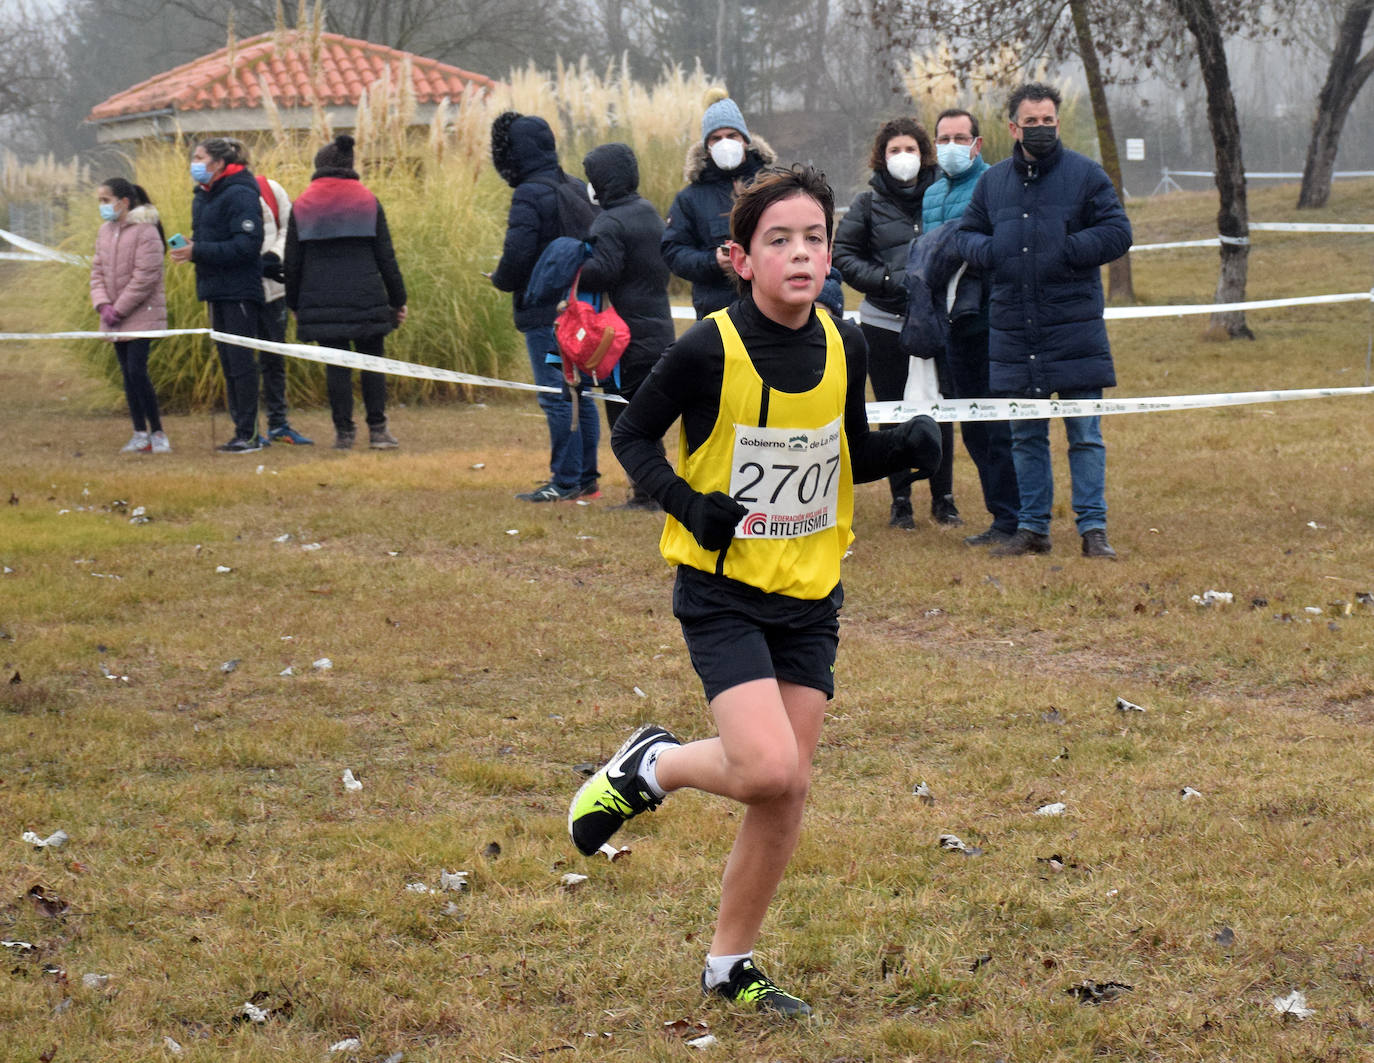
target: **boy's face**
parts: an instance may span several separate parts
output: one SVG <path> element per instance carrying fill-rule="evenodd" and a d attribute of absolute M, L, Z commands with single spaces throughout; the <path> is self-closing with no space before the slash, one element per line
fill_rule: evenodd
<path fill-rule="evenodd" d="M 731 265 L 740 277 L 751 282 L 754 302 L 767 317 L 796 329 L 805 323 L 830 269 L 831 257 L 824 212 L 819 203 L 808 195 L 797 194 L 770 204 L 761 215 L 747 251 L 736 243 L 731 243 Z"/>

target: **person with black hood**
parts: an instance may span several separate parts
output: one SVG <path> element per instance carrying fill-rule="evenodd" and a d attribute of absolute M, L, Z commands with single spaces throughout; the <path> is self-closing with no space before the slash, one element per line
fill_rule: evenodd
<path fill-rule="evenodd" d="M 599 496 L 597 453 L 600 426 L 595 401 L 579 392 L 575 396 L 565 387 L 554 324 L 558 312 L 556 302 L 531 305 L 524 297 L 534 267 L 546 246 L 561 234 L 557 186 L 570 182 L 587 198 L 586 184 L 561 170 L 553 132 L 544 118 L 507 111 L 492 121 L 492 161 L 499 175 L 514 189 L 501 259 L 489 278 L 498 290 L 513 293 L 514 324 L 525 336 L 534 382 L 557 390 L 538 393 L 538 402 L 545 415 L 551 440 L 550 479 L 534 490 L 518 494 L 516 498 L 531 502 L 565 501 Z"/>
<path fill-rule="evenodd" d="M 407 318 L 407 294 L 381 203 L 361 182 L 354 166 L 354 138 L 342 133 L 315 154 L 312 180 L 295 202 L 288 221 L 284 265 L 287 306 L 296 317 L 298 339 L 378 357 L 384 355 L 384 338 Z M 351 368 L 327 364 L 326 382 L 336 436 L 335 449 L 351 449 L 356 436 Z M 361 370 L 360 381 L 371 449 L 395 449 L 399 444 L 387 429 L 385 373 Z"/>
<path fill-rule="evenodd" d="M 257 338 L 267 335 L 261 269 L 262 219 L 257 181 L 239 158 L 236 143 L 216 136 L 199 142 L 191 154 L 190 174 L 196 185 L 192 207 L 192 239 L 168 252 L 174 262 L 193 262 L 195 269 L 197 298 L 208 304 L 212 329 L 237 336 Z M 253 349 L 216 340 L 226 384 L 226 403 L 234 425 L 235 437 L 217 448 L 224 453 L 246 453 L 260 450 L 264 443 L 257 432 L 259 379 L 258 363 Z"/>
<path fill-rule="evenodd" d="M 701 139 L 689 147 L 684 166 L 684 177 L 688 184 L 677 194 L 670 209 L 662 242 L 663 257 L 672 273 L 691 282 L 693 307 L 698 319 L 731 304 L 738 296 L 728 250 L 730 212 L 738 194 L 762 168 L 776 162 L 776 153 L 760 136 L 751 136 L 739 107 L 720 87 L 708 90 L 701 126 Z"/>
<path fill-rule="evenodd" d="M 630 331 L 630 343 L 619 363 L 620 378 L 619 393 L 629 402 L 675 336 L 667 290 L 670 275 L 660 250 L 664 223 L 650 203 L 637 193 L 639 172 L 636 156 L 628 144 L 612 143 L 595 148 L 583 159 L 583 166 L 596 200 L 603 210 L 593 222 L 589 239 L 593 252 L 582 268 L 580 290 L 605 292 Z M 629 498 L 621 508 L 659 510 L 658 504 L 636 483 L 631 481 Z M 604 407 L 612 431 L 625 405 L 611 402 Z"/>
<path fill-rule="evenodd" d="M 923 195 L 941 174 L 928 132 L 912 118 L 903 116 L 885 122 L 878 130 L 871 151 L 869 188 L 857 195 L 835 231 L 834 262 L 848 284 L 866 296 L 859 307 L 861 328 L 869 347 L 869 374 L 876 401 L 897 401 L 906 397 L 909 372 L 913 367 L 929 378 L 924 392 L 940 392 L 934 362 L 907 358 L 898 341 L 907 310 L 906 263 L 911 241 L 921 233 Z M 931 517 L 937 524 L 955 526 L 962 524 L 952 493 L 953 425 L 941 422 L 942 462 L 930 475 Z M 892 495 L 889 525 L 911 531 L 915 527 L 908 474 L 889 477 Z"/>

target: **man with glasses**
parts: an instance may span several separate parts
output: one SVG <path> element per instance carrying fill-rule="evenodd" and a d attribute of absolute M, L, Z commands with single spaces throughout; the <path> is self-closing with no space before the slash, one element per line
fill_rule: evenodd
<path fill-rule="evenodd" d="M 1013 156 L 991 167 L 977 183 L 961 222 L 957 245 L 962 257 L 990 278 L 989 385 L 995 395 L 1041 399 L 1096 399 L 1116 382 L 1103 313 L 1104 299 L 1099 268 L 1126 253 L 1132 242 L 1132 229 L 1108 176 L 1099 164 L 1059 143 L 1059 94 L 1053 87 L 1032 81 L 1015 89 L 1008 103 Z M 1053 485 L 1047 420 L 1011 420 L 1012 453 L 1019 493 L 1016 533 L 991 552 L 998 557 L 1049 553 Z M 1077 529 L 1085 557 L 1116 558 L 1106 536 L 1105 453 L 1098 416 L 1064 418 Z"/>
<path fill-rule="evenodd" d="M 941 225 L 962 218 L 981 175 L 991 167 L 981 155 L 982 140 L 976 116 L 964 109 L 946 109 L 936 118 L 935 139 L 938 161 L 944 175 L 926 191 L 922 206 L 922 231 L 927 233 Z M 987 280 L 979 270 L 965 267 L 951 279 L 940 303 L 947 307 L 949 359 L 955 398 L 983 398 L 989 395 L 988 347 L 989 323 Z M 1008 422 L 966 421 L 960 423 L 962 439 L 978 471 L 984 502 L 993 522 L 986 530 L 963 539 L 968 546 L 996 546 L 1010 541 L 1017 529 L 1019 501 Z"/>

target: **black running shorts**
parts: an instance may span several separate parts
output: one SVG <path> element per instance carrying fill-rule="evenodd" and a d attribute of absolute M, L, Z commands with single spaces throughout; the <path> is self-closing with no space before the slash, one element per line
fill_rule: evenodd
<path fill-rule="evenodd" d="M 829 700 L 834 695 L 834 673 L 839 631 L 837 614 L 844 597 L 840 583 L 825 599 L 804 600 L 766 592 L 737 581 L 682 565 L 678 567 L 673 597 L 674 615 L 679 619 L 694 667 L 702 681 L 708 701 L 740 683 L 771 678 L 821 690 Z"/>

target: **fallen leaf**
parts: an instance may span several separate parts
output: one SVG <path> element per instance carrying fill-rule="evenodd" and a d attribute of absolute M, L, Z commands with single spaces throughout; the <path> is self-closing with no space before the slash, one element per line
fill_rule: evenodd
<path fill-rule="evenodd" d="M 331 659 L 327 657 L 322 657 L 312 662 L 312 669 L 319 671 L 326 671 L 333 668 L 333 663 Z"/>
<path fill-rule="evenodd" d="M 220 667 L 220 671 L 227 674 L 236 671 L 241 659 L 232 659 L 224 662 Z"/>
<path fill-rule="evenodd" d="M 588 881 L 589 876 L 584 875 L 572 872 L 568 872 L 563 875 L 561 879 L 561 886 L 566 889 L 573 889 Z"/>
<path fill-rule="evenodd" d="M 934 806 L 936 798 L 926 782 L 920 781 L 913 789 L 912 794 L 916 796 L 925 804 Z"/>
<path fill-rule="evenodd" d="M 21 841 L 31 844 L 37 849 L 43 849 L 47 848 L 60 849 L 70 838 L 64 830 L 59 829 L 45 838 L 40 838 L 34 831 L 26 831 L 21 836 Z"/>
<path fill-rule="evenodd" d="M 469 872 L 465 870 L 459 870 L 451 873 L 441 869 L 440 878 L 440 889 L 445 891 L 458 892 L 465 892 L 469 886 L 467 879 Z"/>
<path fill-rule="evenodd" d="M 1273 998 L 1272 1005 L 1283 1018 L 1305 1019 L 1315 1014 L 1315 1010 L 1308 1007 L 1305 996 L 1301 991 L 1294 989 L 1287 996 Z"/>
<path fill-rule="evenodd" d="M 981 855 L 983 851 L 980 847 L 968 847 L 958 836 L 951 834 L 940 834 L 938 841 L 939 848 L 944 851 L 957 852 L 970 857 Z"/>
<path fill-rule="evenodd" d="M 1146 710 L 1141 706 L 1119 696 L 1115 700 L 1115 707 L 1117 711 L 1124 712 L 1145 712 Z"/>
<path fill-rule="evenodd" d="M 351 1037 L 339 1041 L 329 1046 L 328 1052 L 335 1053 L 361 1050 L 362 1046 L 361 1040 L 356 1037 Z"/>
<path fill-rule="evenodd" d="M 1125 993 L 1133 990 L 1133 985 L 1112 981 L 1098 983 L 1088 980 L 1068 988 L 1064 991 L 1074 997 L 1081 1003 L 1095 1005 L 1112 1002 Z"/>
<path fill-rule="evenodd" d="M 1222 947 L 1229 947 L 1233 945 L 1235 941 L 1235 934 L 1233 929 L 1229 926 L 1225 926 L 1213 936 L 1213 940 Z"/>
<path fill-rule="evenodd" d="M 1203 797 L 1202 793 L 1190 786 L 1184 786 L 1180 791 L 1181 799 L 1188 800 Z"/>
<path fill-rule="evenodd" d="M 1046 723 L 1058 725 L 1063 723 L 1065 718 L 1061 712 L 1057 707 L 1051 706 L 1049 710 L 1042 715 L 1042 720 Z"/>
<path fill-rule="evenodd" d="M 501 856 L 502 848 L 498 842 L 492 841 L 486 845 L 483 851 L 483 856 L 491 861 Z"/>

